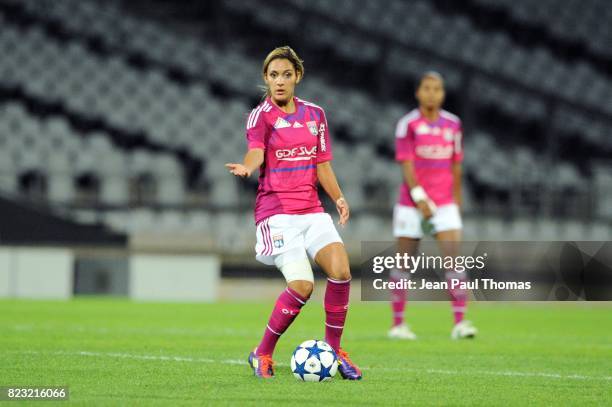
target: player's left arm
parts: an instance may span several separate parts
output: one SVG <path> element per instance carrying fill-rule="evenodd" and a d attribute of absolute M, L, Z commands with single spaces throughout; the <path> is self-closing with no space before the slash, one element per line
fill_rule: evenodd
<path fill-rule="evenodd" d="M 331 141 L 328 125 L 325 113 L 322 108 L 320 111 L 320 120 L 317 135 L 317 177 L 319 182 L 329 197 L 335 202 L 337 210 L 340 216 L 339 225 L 344 226 L 349 219 L 350 211 L 348 203 L 344 197 L 339 185 L 331 164 L 333 157 Z"/>
<path fill-rule="evenodd" d="M 339 223 L 340 225 L 344 226 L 348 220 L 350 215 L 350 209 L 348 203 L 344 197 L 332 167 L 331 165 L 331 161 L 328 161 L 317 164 L 317 177 L 321 185 L 329 197 L 335 202 L 337 210 L 340 216 Z"/>
<path fill-rule="evenodd" d="M 453 185 L 453 195 L 454 199 L 460 210 L 462 207 L 462 164 L 464 156 L 463 143 L 463 129 L 460 122 L 459 126 L 454 135 L 453 157 L 452 161 Z"/>
<path fill-rule="evenodd" d="M 454 162 L 452 167 L 453 179 L 453 197 L 460 210 L 462 207 L 462 162 Z"/>

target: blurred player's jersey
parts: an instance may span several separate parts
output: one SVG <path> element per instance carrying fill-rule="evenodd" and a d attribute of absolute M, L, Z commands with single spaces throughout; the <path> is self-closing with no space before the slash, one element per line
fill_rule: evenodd
<path fill-rule="evenodd" d="M 421 113 L 419 109 L 414 109 L 399 120 L 396 129 L 396 158 L 397 162 L 413 161 L 417 183 L 423 187 L 430 198 L 438 206 L 454 203 L 452 164 L 463 160 L 462 135 L 461 121 L 458 117 L 444 110 L 440 111 L 439 118 L 433 122 L 428 121 Z M 410 195 L 409 187 L 404 179 L 400 189 L 399 204 L 407 206 L 416 206 Z"/>
<path fill-rule="evenodd" d="M 256 223 L 270 216 L 278 214 L 301 214 L 323 212 L 317 189 L 317 164 L 332 160 L 331 143 L 325 113 L 321 107 L 298 98 L 294 98 L 296 112 L 289 114 L 284 112 L 267 98 L 249 114 L 246 127 L 246 136 L 249 148 L 264 148 L 265 159 L 260 171 L 259 184 L 255 207 L 255 219 Z"/>

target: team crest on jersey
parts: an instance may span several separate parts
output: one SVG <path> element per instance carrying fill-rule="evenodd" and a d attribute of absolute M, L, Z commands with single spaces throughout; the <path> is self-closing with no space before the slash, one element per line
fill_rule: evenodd
<path fill-rule="evenodd" d="M 317 136 L 318 134 L 318 127 L 316 121 L 310 121 L 306 123 L 308 128 L 310 132 L 313 136 Z"/>
<path fill-rule="evenodd" d="M 295 121 L 292 127 L 295 128 L 302 128 L 303 126 L 303 125 L 296 121 L 296 123 Z"/>
<path fill-rule="evenodd" d="M 452 129 L 445 129 L 443 133 L 443 138 L 444 136 L 445 141 L 450 142 L 453 140 L 454 134 Z"/>
<path fill-rule="evenodd" d="M 278 248 L 282 248 L 284 244 L 284 239 L 282 234 L 277 234 L 279 235 L 273 235 L 272 238 L 274 247 L 278 249 Z"/>
<path fill-rule="evenodd" d="M 278 117 L 278 118 L 274 125 L 274 128 L 277 129 L 291 127 L 291 124 L 282 118 L 280 117 Z"/>

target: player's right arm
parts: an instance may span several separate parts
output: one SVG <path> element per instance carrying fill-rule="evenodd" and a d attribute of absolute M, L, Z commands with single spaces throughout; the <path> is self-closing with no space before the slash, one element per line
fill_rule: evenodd
<path fill-rule="evenodd" d="M 414 162 L 410 160 L 406 160 L 401 162 L 403 177 L 409 188 L 411 192 L 411 195 L 416 195 L 412 192 L 421 188 L 416 178 L 414 170 Z M 421 212 L 425 219 L 429 219 L 433 214 L 432 208 L 425 198 L 416 201 L 413 197 L 418 208 Z"/>
<path fill-rule="evenodd" d="M 244 177 L 250 177 L 253 172 L 263 164 L 264 160 L 264 150 L 260 148 L 252 148 L 254 149 L 249 149 L 244 158 L 243 163 L 226 163 L 225 165 L 233 175 Z"/>
<path fill-rule="evenodd" d="M 406 117 L 398 122 L 396 129 L 396 160 L 400 163 L 402 170 L 403 178 L 409 188 L 411 196 L 413 200 L 425 219 L 429 219 L 433 214 L 435 206 L 431 200 L 427 196 L 424 190 L 419 184 L 414 171 L 414 159 L 415 155 L 414 146 L 414 136 L 410 130 L 408 118 Z"/>
<path fill-rule="evenodd" d="M 267 131 L 267 128 L 261 104 L 258 108 L 253 109 L 246 124 L 246 135 L 248 150 L 244 158 L 243 163 L 229 163 L 225 164 L 231 173 L 237 176 L 244 177 L 250 177 L 251 174 L 264 163 L 264 153 L 266 146 L 265 140 Z"/>

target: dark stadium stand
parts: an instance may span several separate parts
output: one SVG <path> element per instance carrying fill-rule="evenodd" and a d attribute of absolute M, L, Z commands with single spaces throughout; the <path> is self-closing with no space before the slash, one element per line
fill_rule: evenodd
<path fill-rule="evenodd" d="M 529 28 L 531 21 L 504 1 L 474 0 L 461 5 L 446 1 L 424 2 L 308 1 L 312 13 L 304 14 L 305 0 L 290 0 L 280 12 L 276 1 L 157 1 L 0 0 L 0 52 L 11 57 L 0 60 L 0 140 L 3 157 L 0 178 L 2 188 L 72 208 L 75 218 L 85 221 L 102 217 L 109 225 L 124 231 L 152 230 L 163 224 L 172 231 L 212 224 L 217 231 L 249 217 L 256 181 L 239 182 L 227 176 L 223 164 L 244 154 L 244 119 L 260 98 L 260 61 L 270 48 L 289 42 L 306 59 L 306 79 L 298 90 L 299 95 L 325 107 L 334 133 L 335 168 L 356 213 L 365 214 L 356 229 L 366 232 L 375 219 L 388 219 L 401 175 L 393 159 L 393 131 L 396 121 L 411 108 L 415 81 L 426 69 L 436 69 L 445 76 L 448 90 L 447 109 L 462 116 L 466 135 L 466 213 L 508 218 L 535 216 L 611 221 L 610 210 L 598 198 L 611 193 L 606 183 L 612 143 L 612 80 L 602 68 L 609 55 L 595 45 L 582 52 L 573 52 L 576 42 L 586 41 L 582 34 L 560 35 L 556 22 L 541 15 L 548 33 L 537 43 L 515 33 L 516 26 Z M 500 24 L 475 24 L 483 12 Z M 230 21 L 241 26 L 239 32 L 218 22 Z M 519 8 L 531 8 L 524 0 Z"/>
<path fill-rule="evenodd" d="M 102 225 L 82 225 L 53 212 L 46 207 L 40 205 L 28 204 L 14 200 L 4 196 L 0 196 L 0 213 L 2 213 L 2 223 L 0 227 L 0 242 L 4 245 L 44 245 L 55 246 L 66 245 L 70 247 L 81 246 L 112 247 L 125 247 L 127 243 L 127 236 L 112 231 Z"/>

